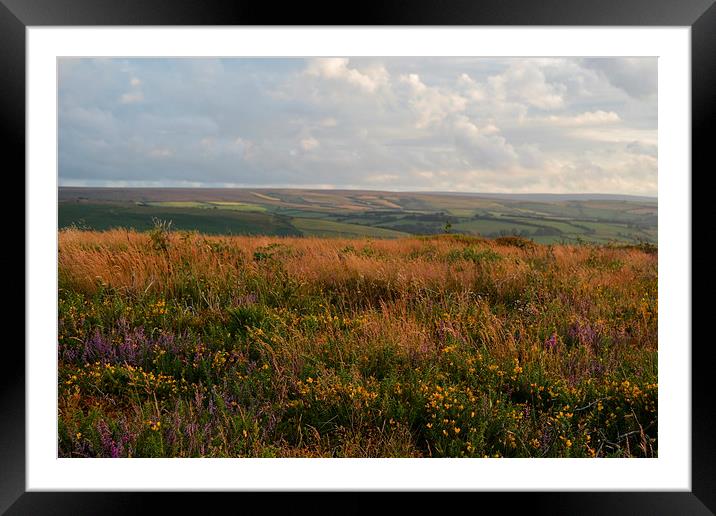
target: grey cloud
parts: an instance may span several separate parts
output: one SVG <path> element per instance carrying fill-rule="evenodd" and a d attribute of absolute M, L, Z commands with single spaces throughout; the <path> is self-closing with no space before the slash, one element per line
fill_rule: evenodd
<path fill-rule="evenodd" d="M 656 58 L 623 58 L 619 59 L 607 58 L 590 58 L 585 60 L 586 66 L 599 72 L 605 76 L 612 85 L 622 89 L 633 97 L 640 98 L 651 96 L 657 93 L 658 78 L 657 71 L 658 62 Z"/>
<path fill-rule="evenodd" d="M 637 141 L 632 141 L 626 145 L 627 152 L 635 154 L 641 154 L 649 156 L 656 158 L 658 155 L 658 150 L 656 145 L 651 144 L 647 144 Z"/>

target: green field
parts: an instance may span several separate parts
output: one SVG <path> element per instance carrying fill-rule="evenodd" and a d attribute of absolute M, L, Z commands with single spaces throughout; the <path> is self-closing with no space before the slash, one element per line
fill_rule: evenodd
<path fill-rule="evenodd" d="M 215 209 L 239 211 L 254 212 L 265 212 L 266 208 L 260 205 L 238 202 L 229 202 L 223 201 L 209 202 L 187 201 L 163 201 L 159 202 L 138 203 L 142 205 L 161 207 L 192 208 L 209 209 Z"/>
<path fill-rule="evenodd" d="M 211 210 L 203 208 L 174 206 L 148 206 L 125 203 L 66 203 L 60 202 L 58 221 L 60 228 L 74 226 L 97 230 L 104 230 L 119 227 L 147 230 L 153 227 L 153 219 L 171 221 L 173 228 L 181 230 L 194 230 L 209 234 L 231 234 L 240 235 L 263 234 L 274 236 L 301 236 L 300 231 L 292 225 L 289 218 L 280 215 L 228 210 Z"/>
<path fill-rule="evenodd" d="M 345 237 L 364 236 L 380 238 L 396 238 L 402 236 L 408 236 L 408 234 L 393 230 L 376 227 L 342 223 L 319 219 L 311 218 L 295 218 L 291 221 L 303 234 L 308 236 L 333 237 Z"/>
<path fill-rule="evenodd" d="M 171 221 L 174 228 L 211 234 L 396 238 L 401 236 L 440 234 L 446 232 L 494 238 L 502 236 L 521 236 L 543 244 L 560 243 L 657 242 L 658 205 L 653 198 L 606 196 L 519 196 L 505 197 L 471 194 L 385 192 L 349 190 L 249 189 L 161 189 L 63 188 L 59 189 L 59 228 L 74 226 L 88 229 L 101 230 L 119 227 L 145 230 L 152 227 L 154 219 Z"/>

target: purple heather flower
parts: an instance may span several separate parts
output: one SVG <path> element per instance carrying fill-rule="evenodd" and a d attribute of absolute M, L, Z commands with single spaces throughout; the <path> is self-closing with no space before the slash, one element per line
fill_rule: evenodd
<path fill-rule="evenodd" d="M 123 452 L 123 445 L 114 441 L 112 434 L 107 424 L 104 420 L 100 420 L 97 425 L 97 429 L 100 434 L 103 455 L 113 458 L 117 458 L 121 456 Z"/>
<path fill-rule="evenodd" d="M 568 328 L 568 334 L 572 339 L 577 341 L 586 346 L 591 347 L 595 345 L 598 336 L 595 328 L 589 323 L 575 322 Z"/>
<path fill-rule="evenodd" d="M 544 344 L 547 350 L 551 351 L 556 349 L 558 341 L 557 340 L 557 335 L 556 333 L 552 333 L 552 335 L 546 340 Z"/>

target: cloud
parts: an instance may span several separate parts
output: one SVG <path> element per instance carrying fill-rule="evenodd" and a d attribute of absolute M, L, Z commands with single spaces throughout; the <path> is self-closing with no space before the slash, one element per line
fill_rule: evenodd
<path fill-rule="evenodd" d="M 540 68 L 539 64 L 526 59 L 521 59 L 510 65 L 503 73 L 489 77 L 488 84 L 492 95 L 499 100 L 511 99 L 521 101 L 530 106 L 542 109 L 550 109 L 559 108 L 564 105 L 564 95 L 566 87 L 559 83 L 552 83 L 547 81 L 544 71 Z"/>
<path fill-rule="evenodd" d="M 61 184 L 247 185 L 284 186 L 332 185 L 339 187 L 472 191 L 577 191 L 655 194 L 657 181 L 657 92 L 647 84 L 656 80 L 656 58 L 594 60 L 574 58 L 430 58 L 333 58 L 131 59 L 60 59 L 58 76 L 59 170 Z"/>
<path fill-rule="evenodd" d="M 566 126 L 588 126 L 610 124 L 618 123 L 621 120 L 618 114 L 612 111 L 607 112 L 598 109 L 597 111 L 581 113 L 577 115 L 569 116 L 549 115 L 544 121 L 557 125 Z"/>
<path fill-rule="evenodd" d="M 300 140 L 300 144 L 301 148 L 305 151 L 309 151 L 317 149 L 320 145 L 320 143 L 316 138 L 311 137 Z"/>
<path fill-rule="evenodd" d="M 408 96 L 408 103 L 416 118 L 415 128 L 423 128 L 442 123 L 449 115 L 463 111 L 467 104 L 466 99 L 456 93 L 448 92 L 442 92 L 436 88 L 426 86 L 417 74 L 400 75 L 400 82 L 407 86 Z"/>
<path fill-rule="evenodd" d="M 649 156 L 656 158 L 658 154 L 657 144 L 650 144 L 635 140 L 628 143 L 625 148 L 628 153 L 633 154 L 641 154 Z"/>
<path fill-rule="evenodd" d="M 658 64 L 656 59 L 632 58 L 611 59 L 607 58 L 590 58 L 585 60 L 585 65 L 601 74 L 614 86 L 621 89 L 631 96 L 637 98 L 642 98 L 656 95 L 658 83 Z"/>
<path fill-rule="evenodd" d="M 172 150 L 168 148 L 164 147 L 157 147 L 149 150 L 149 155 L 156 158 L 165 158 L 170 157 L 174 154 Z"/>
<path fill-rule="evenodd" d="M 119 99 L 120 103 L 125 104 L 132 104 L 141 102 L 144 100 L 144 96 L 143 92 L 140 87 L 141 85 L 141 80 L 136 77 L 131 77 L 129 81 L 131 91 L 122 94 Z"/>
<path fill-rule="evenodd" d="M 504 137 L 499 134 L 499 130 L 493 125 L 478 127 L 465 116 L 461 116 L 456 120 L 454 127 L 456 147 L 468 158 L 471 164 L 486 168 L 498 168 L 511 165 L 518 161 L 519 157 L 513 146 L 508 143 Z"/>
<path fill-rule="evenodd" d="M 577 128 L 569 133 L 569 138 L 588 140 L 593 142 L 614 143 L 627 144 L 636 141 L 649 145 L 656 145 L 658 137 L 656 129 L 643 129 L 618 126 L 614 126 L 607 128 L 597 128 L 593 127 L 585 128 Z"/>
<path fill-rule="evenodd" d="M 119 101 L 123 104 L 131 104 L 138 103 L 144 100 L 143 92 L 139 91 L 135 91 L 122 94 Z"/>
<path fill-rule="evenodd" d="M 472 78 L 466 73 L 461 73 L 458 79 L 458 87 L 463 91 L 463 95 L 475 102 L 481 102 L 488 99 L 488 95 L 484 87 Z"/>
<path fill-rule="evenodd" d="M 332 80 L 343 81 L 369 93 L 375 92 L 380 87 L 388 83 L 388 74 L 384 67 L 381 66 L 368 68 L 362 72 L 354 68 L 349 68 L 350 58 L 318 58 L 311 60 L 306 70 L 306 74 Z"/>

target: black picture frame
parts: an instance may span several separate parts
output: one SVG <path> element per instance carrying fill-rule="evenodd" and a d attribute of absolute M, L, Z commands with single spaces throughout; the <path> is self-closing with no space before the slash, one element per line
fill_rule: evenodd
<path fill-rule="evenodd" d="M 5 163 L 12 163 L 13 177 L 25 168 L 25 30 L 28 26 L 145 25 L 434 25 L 691 26 L 692 120 L 692 193 L 694 179 L 705 177 L 712 168 L 708 129 L 716 109 L 716 0 L 542 0 L 533 3 L 522 0 L 448 0 L 434 3 L 424 0 L 395 0 L 355 4 L 311 2 L 280 5 L 245 0 L 227 1 L 151 0 L 0 0 L 0 137 Z M 522 506 L 531 513 L 568 514 L 714 514 L 716 508 L 716 420 L 713 409 L 715 396 L 709 357 L 710 339 L 692 340 L 692 492 L 479 493 L 480 502 L 508 500 L 511 508 Z M 187 494 L 25 492 L 25 354 L 16 341 L 5 341 L 4 370 L 0 376 L 0 414 L 4 423 L 0 432 L 0 511 L 9 514 L 126 514 L 163 506 L 171 501 L 189 509 Z M 692 236 L 702 223 L 695 209 L 704 205 L 692 200 Z M 369 503 L 355 495 L 344 511 L 365 509 Z M 703 261 L 694 259 L 692 246 L 692 269 L 704 272 L 703 290 L 709 285 Z M 205 511 L 208 495 L 212 505 L 229 495 L 201 494 Z M 19 276 L 8 278 L 6 287 L 20 293 Z M 426 508 L 424 496 L 414 493 L 411 499 Z M 285 496 L 272 496 L 272 508 L 286 500 Z M 255 495 L 242 493 L 242 506 Z M 693 311 L 708 309 L 708 304 L 695 306 L 692 300 Z M 302 507 L 291 498 L 294 509 Z"/>

